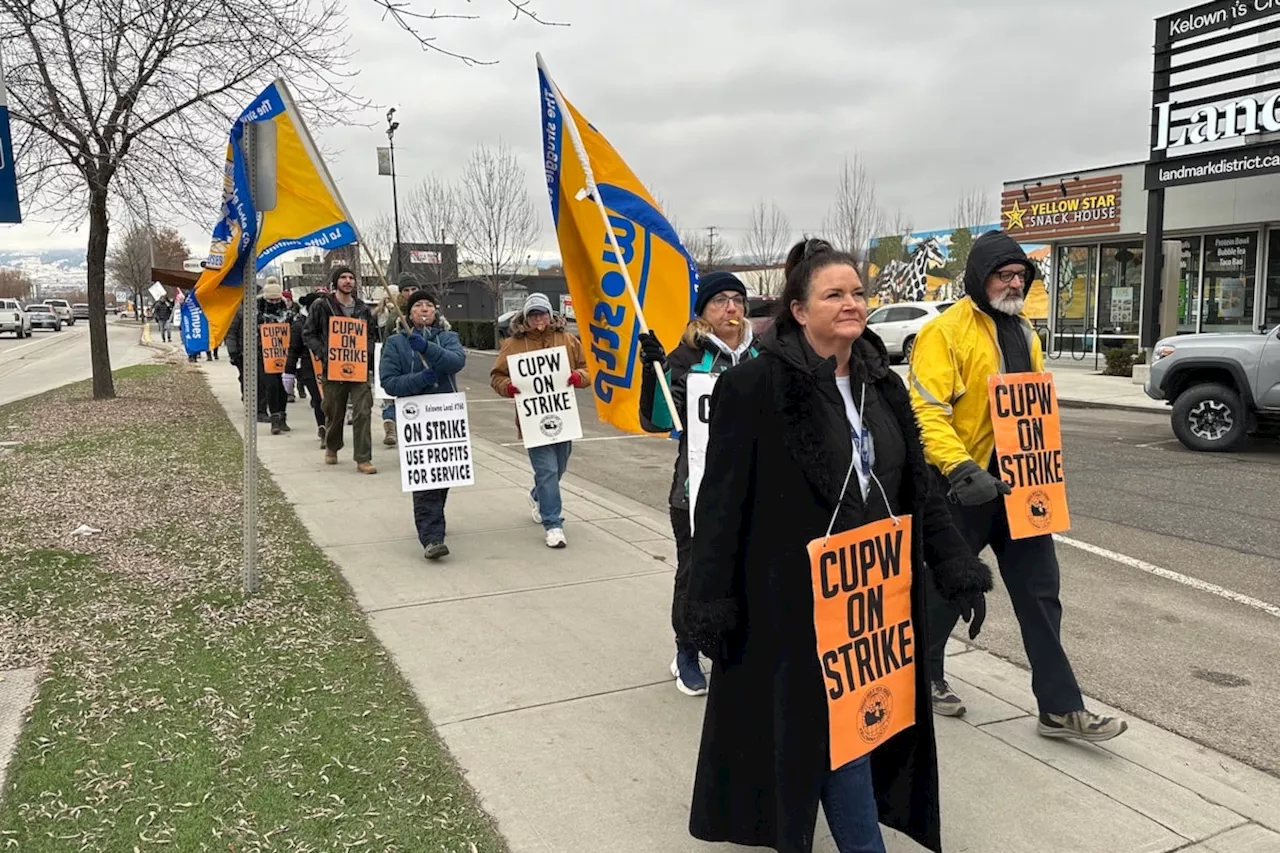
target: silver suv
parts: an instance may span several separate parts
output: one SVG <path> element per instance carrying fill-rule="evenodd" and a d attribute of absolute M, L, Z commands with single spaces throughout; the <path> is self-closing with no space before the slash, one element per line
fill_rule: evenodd
<path fill-rule="evenodd" d="M 1151 398 L 1166 401 L 1172 405 L 1172 430 L 1185 447 L 1199 451 L 1228 451 L 1236 447 L 1247 433 L 1280 434 L 1280 326 L 1262 334 L 1195 334 L 1165 338 L 1157 343 L 1144 391 Z"/>

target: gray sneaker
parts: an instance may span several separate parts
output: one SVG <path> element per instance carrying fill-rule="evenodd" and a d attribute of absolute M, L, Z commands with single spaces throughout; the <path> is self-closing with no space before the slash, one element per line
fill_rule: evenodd
<path fill-rule="evenodd" d="M 962 700 L 950 687 L 946 680 L 936 680 L 931 682 L 931 691 L 932 709 L 935 714 L 951 717 L 962 717 L 966 712 L 966 708 Z"/>
<path fill-rule="evenodd" d="M 1061 715 L 1045 713 L 1040 714 L 1036 732 L 1045 738 L 1075 739 L 1093 742 L 1105 741 L 1117 737 L 1127 731 L 1127 722 L 1121 719 L 1098 715 L 1086 710 L 1080 710 Z"/>
<path fill-rule="evenodd" d="M 424 558 L 430 560 L 437 560 L 450 554 L 449 548 L 442 542 L 430 542 L 424 548 Z"/>

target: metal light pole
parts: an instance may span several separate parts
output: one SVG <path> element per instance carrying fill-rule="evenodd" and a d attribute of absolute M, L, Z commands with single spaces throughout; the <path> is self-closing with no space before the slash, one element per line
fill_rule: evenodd
<path fill-rule="evenodd" d="M 394 134 L 400 123 L 392 120 L 397 108 L 393 106 L 387 111 L 387 135 L 389 142 L 389 154 L 392 186 L 393 192 L 393 212 L 395 235 L 395 247 L 394 254 L 395 268 L 397 279 L 403 271 L 401 263 L 401 235 L 398 205 L 397 180 L 394 155 Z"/>

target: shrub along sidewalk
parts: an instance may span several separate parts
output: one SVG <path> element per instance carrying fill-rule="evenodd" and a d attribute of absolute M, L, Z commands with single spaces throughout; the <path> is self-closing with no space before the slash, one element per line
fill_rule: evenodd
<path fill-rule="evenodd" d="M 82 383 L 0 409 L 0 440 L 21 442 L 0 463 L 0 670 L 40 665 L 46 675 L 0 798 L 0 851 L 129 851 L 161 846 L 180 851 L 505 851 L 505 846 L 382 648 L 374 640 L 333 566 L 311 542 L 273 482 L 259 478 L 262 591 L 247 600 L 240 591 L 241 441 L 197 372 L 182 365 L 150 365 L 117 372 L 118 399 L 94 404 Z M 69 536 L 82 523 L 104 531 L 88 537 Z"/>

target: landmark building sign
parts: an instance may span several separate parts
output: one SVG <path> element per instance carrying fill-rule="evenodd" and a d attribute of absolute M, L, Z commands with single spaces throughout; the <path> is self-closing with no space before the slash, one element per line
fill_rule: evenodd
<path fill-rule="evenodd" d="M 1280 15 L 1280 0 L 1216 0 L 1157 19 L 1156 28 L 1151 150 L 1145 181 L 1147 190 L 1280 172 L 1280 144 L 1263 136 L 1280 132 L 1280 83 L 1273 78 L 1280 65 L 1274 57 L 1275 44 L 1262 37 L 1273 30 Z"/>

